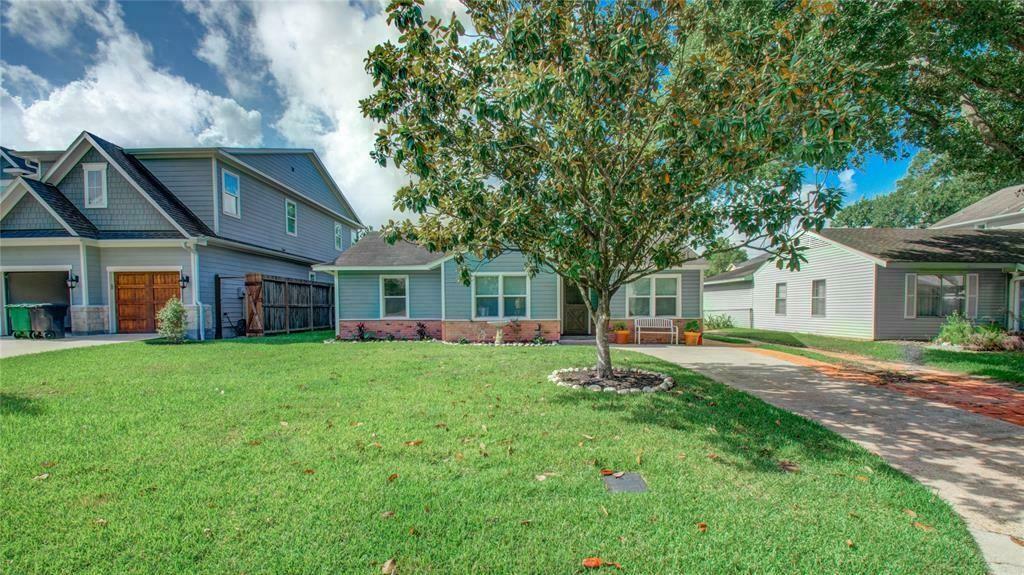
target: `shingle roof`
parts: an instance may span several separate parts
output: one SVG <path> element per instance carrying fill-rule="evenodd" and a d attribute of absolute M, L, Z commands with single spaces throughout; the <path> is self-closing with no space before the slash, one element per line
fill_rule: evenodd
<path fill-rule="evenodd" d="M 73 237 L 65 230 L 0 230 L 0 238 L 6 239 L 19 238 L 41 238 L 64 237 Z"/>
<path fill-rule="evenodd" d="M 22 157 L 16 152 L 8 148 L 0 146 L 0 150 L 10 161 L 14 166 L 14 167 L 26 172 L 35 174 L 38 166 Z"/>
<path fill-rule="evenodd" d="M 172 219 L 191 236 L 215 236 L 214 232 L 190 210 L 151 173 L 141 162 L 118 146 L 88 132 L 89 137 L 138 184 L 149 197 Z"/>
<path fill-rule="evenodd" d="M 769 254 L 761 254 L 744 262 L 737 264 L 733 269 L 705 278 L 705 283 L 710 282 L 725 281 L 742 279 L 756 272 L 772 256 Z"/>
<path fill-rule="evenodd" d="M 962 263 L 1024 263 L 1024 230 L 995 229 L 991 230 L 980 230 L 959 228 L 947 229 L 848 228 L 825 228 L 819 234 L 827 239 L 852 249 L 889 262 Z"/>
<path fill-rule="evenodd" d="M 73 203 L 69 200 L 54 186 L 29 178 L 20 178 L 29 187 L 81 237 L 96 237 L 98 230 L 90 220 L 75 207 Z"/>
<path fill-rule="evenodd" d="M 426 265 L 437 261 L 445 257 L 444 253 L 432 252 L 421 246 L 409 242 L 401 241 L 391 244 L 387 243 L 377 232 L 369 232 L 355 244 L 336 258 L 330 265 L 345 267 L 393 267 L 397 268 Z"/>
<path fill-rule="evenodd" d="M 1024 211 L 1024 185 L 1014 185 L 1000 190 L 935 223 L 932 227 L 936 228 L 950 226 L 987 218 L 1017 213 Z"/>
<path fill-rule="evenodd" d="M 177 230 L 141 230 L 137 231 L 115 230 L 105 230 L 99 232 L 98 239 L 180 239 L 184 237 Z"/>

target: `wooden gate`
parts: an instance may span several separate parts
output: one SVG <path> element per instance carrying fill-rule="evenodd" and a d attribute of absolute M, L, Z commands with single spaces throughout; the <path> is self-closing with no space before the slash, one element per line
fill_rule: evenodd
<path fill-rule="evenodd" d="M 333 286 L 327 283 L 257 274 L 247 274 L 245 283 L 247 332 L 247 336 L 257 336 L 332 328 L 334 324 L 334 299 Z"/>

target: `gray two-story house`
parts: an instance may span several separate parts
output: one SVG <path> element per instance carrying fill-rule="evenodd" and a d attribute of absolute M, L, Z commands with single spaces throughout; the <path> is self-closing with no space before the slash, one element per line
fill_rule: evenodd
<path fill-rule="evenodd" d="M 170 297 L 179 296 L 189 311 L 190 337 L 201 339 L 212 337 L 218 322 L 242 319 L 241 276 L 254 273 L 300 279 L 331 280 L 327 274 L 316 275 L 310 265 L 332 259 L 350 247 L 363 224 L 314 151 L 302 149 L 176 148 L 125 149 L 84 131 L 65 151 L 21 151 L 4 148 L 0 157 L 6 183 L 0 203 L 0 270 L 3 274 L 0 304 L 44 301 L 68 304 L 70 331 L 76 334 L 153 332 L 156 312 Z M 212 317 L 216 276 L 235 279 L 222 296 L 221 317 Z M 1 314 L 3 334 L 9 333 L 7 314 Z"/>

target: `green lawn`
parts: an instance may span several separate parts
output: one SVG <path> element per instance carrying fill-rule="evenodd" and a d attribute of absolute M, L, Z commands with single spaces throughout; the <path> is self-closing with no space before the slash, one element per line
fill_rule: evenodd
<path fill-rule="evenodd" d="M 855 354 L 880 360 L 903 362 L 907 361 L 905 345 L 892 342 L 878 341 L 868 341 L 818 335 L 743 328 L 729 328 L 706 334 L 705 338 L 726 341 L 738 338 L 796 348 L 810 347 L 829 351 Z M 924 349 L 919 361 L 927 366 L 972 375 L 982 375 L 1009 382 L 1024 384 L 1024 352 L 977 352 L 936 349 Z M 836 361 L 831 357 L 827 361 Z"/>
<path fill-rule="evenodd" d="M 622 563 L 624 573 L 878 573 L 983 574 L 986 568 L 964 525 L 945 503 L 874 456 L 821 427 L 684 370 L 641 355 L 616 354 L 620 362 L 670 372 L 678 381 L 677 393 L 623 396 L 559 388 L 545 380 L 554 368 L 592 363 L 591 347 L 495 348 L 408 342 L 324 345 L 325 333 L 254 340 L 173 346 L 136 343 L 65 351 L 0 360 L 0 571 L 7 573 L 380 573 L 383 561 L 395 557 L 401 573 L 579 573 L 581 559 L 594 555 Z M 598 475 L 601 468 L 641 471 L 651 489 L 645 494 L 607 494 Z M 796 473 L 781 470 L 782 459 L 800 466 Z"/>

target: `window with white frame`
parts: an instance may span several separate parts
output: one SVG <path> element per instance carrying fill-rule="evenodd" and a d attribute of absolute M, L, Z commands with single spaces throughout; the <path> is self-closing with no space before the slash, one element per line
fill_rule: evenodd
<path fill-rule="evenodd" d="M 775 288 L 775 315 L 787 315 L 787 305 L 788 287 L 786 283 L 776 283 Z"/>
<path fill-rule="evenodd" d="M 359 233 L 357 229 L 353 228 L 349 230 L 350 240 L 350 245 L 355 245 L 359 239 Z"/>
<path fill-rule="evenodd" d="M 511 274 L 474 274 L 473 279 L 473 318 L 529 318 L 529 288 L 527 275 L 523 273 L 513 273 Z"/>
<path fill-rule="evenodd" d="M 380 276 L 380 290 L 381 298 L 380 307 L 382 311 L 381 317 L 386 318 L 406 318 L 409 316 L 408 285 L 408 276 Z"/>
<path fill-rule="evenodd" d="M 297 206 L 295 202 L 287 199 L 285 201 L 285 215 L 286 233 L 293 236 L 297 236 Z"/>
<path fill-rule="evenodd" d="M 334 246 L 337 251 L 342 251 L 344 248 L 343 243 L 344 233 L 344 229 L 342 224 L 336 222 L 334 225 Z"/>
<path fill-rule="evenodd" d="M 222 210 L 225 214 L 236 217 L 240 217 L 240 179 L 238 175 L 226 170 L 222 171 Z"/>
<path fill-rule="evenodd" d="M 811 306 L 811 315 L 817 317 L 826 317 L 826 280 L 814 280 L 812 283 Z"/>
<path fill-rule="evenodd" d="M 106 177 L 107 164 L 103 163 L 87 163 L 82 165 L 84 174 L 84 204 L 86 208 L 107 208 L 107 175 Z"/>
<path fill-rule="evenodd" d="M 627 285 L 627 317 L 679 317 L 679 277 L 674 275 L 656 275 L 639 279 Z"/>
<path fill-rule="evenodd" d="M 965 313 L 964 305 L 966 300 L 965 279 L 963 275 L 930 275 L 918 274 L 916 282 L 916 297 L 917 317 L 944 317 L 956 312 Z"/>

